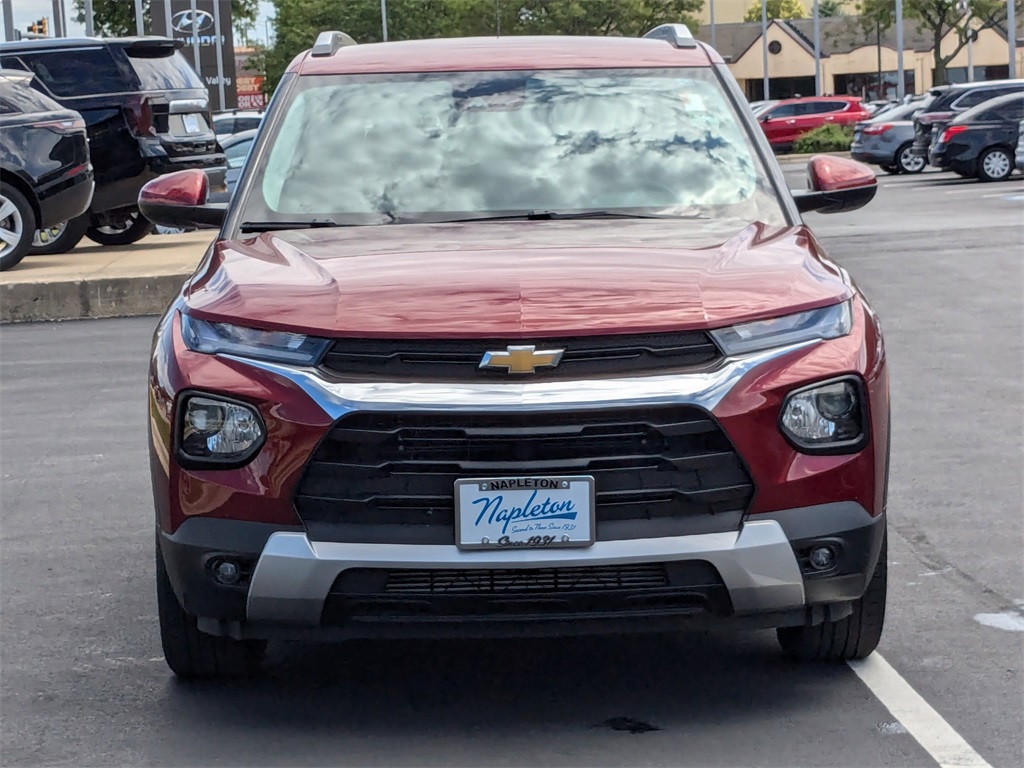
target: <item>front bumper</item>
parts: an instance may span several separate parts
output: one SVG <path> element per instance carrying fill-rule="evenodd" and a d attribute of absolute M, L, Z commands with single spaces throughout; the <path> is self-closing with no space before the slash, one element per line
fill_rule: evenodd
<path fill-rule="evenodd" d="M 878 558 L 885 527 L 885 515 L 873 517 L 854 502 L 840 502 L 752 516 L 737 531 L 686 536 L 598 542 L 586 549 L 464 551 L 449 545 L 366 544 L 312 541 L 301 529 L 201 518 L 184 523 L 175 534 L 160 533 L 160 549 L 175 592 L 187 611 L 197 616 L 204 632 L 237 637 L 298 637 L 326 632 L 343 638 L 399 634 L 531 634 L 564 633 L 570 623 L 579 631 L 659 629 L 702 618 L 745 620 L 751 626 L 787 626 L 840 618 L 863 593 Z M 439 575 L 456 572 L 470 576 L 459 583 L 460 598 L 466 598 L 468 585 L 571 569 L 577 579 L 587 568 L 632 567 L 649 564 L 701 566 L 697 580 L 682 574 L 663 589 L 619 583 L 585 593 L 532 586 L 477 591 L 453 609 L 443 578 L 397 602 L 388 580 L 428 572 Z M 242 564 L 243 580 L 235 587 L 218 584 L 209 565 L 229 557 Z M 825 542 L 838 553 L 834 568 L 818 573 L 807 563 L 807 551 Z M 362 586 L 346 592 L 345 575 L 363 576 Z M 488 579 L 473 580 L 472 572 L 487 572 Z M 583 611 L 575 601 L 582 595 L 588 601 Z M 376 606 L 370 613 L 358 609 L 368 604 Z"/>

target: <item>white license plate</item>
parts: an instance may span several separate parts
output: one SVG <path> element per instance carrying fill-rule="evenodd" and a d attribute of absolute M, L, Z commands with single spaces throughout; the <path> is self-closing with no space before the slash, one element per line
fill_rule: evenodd
<path fill-rule="evenodd" d="M 200 123 L 198 115 L 192 114 L 184 114 L 182 117 L 184 129 L 186 133 L 199 133 L 201 129 Z"/>
<path fill-rule="evenodd" d="M 461 549 L 487 549 L 583 547 L 594 544 L 595 528 L 594 480 L 591 476 L 569 477 L 535 477 L 460 479 L 455 482 L 455 514 L 456 542 Z"/>

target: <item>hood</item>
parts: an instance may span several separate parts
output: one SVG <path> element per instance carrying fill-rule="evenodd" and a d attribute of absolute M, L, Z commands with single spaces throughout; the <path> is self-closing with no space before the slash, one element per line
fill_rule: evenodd
<path fill-rule="evenodd" d="M 768 228 L 756 223 L 723 236 L 696 222 L 653 220 L 589 220 L 374 226 L 275 232 L 217 243 L 186 291 L 186 306 L 195 317 L 263 328 L 340 337 L 415 338 L 536 338 L 548 336 L 599 335 L 707 329 L 833 304 L 853 294 L 841 269 L 822 257 L 818 245 L 806 227 Z"/>

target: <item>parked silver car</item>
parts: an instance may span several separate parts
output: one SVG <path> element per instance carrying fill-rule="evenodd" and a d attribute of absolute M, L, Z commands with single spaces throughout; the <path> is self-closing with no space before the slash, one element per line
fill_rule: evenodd
<path fill-rule="evenodd" d="M 893 174 L 899 173 L 914 174 L 922 172 L 927 164 L 925 158 L 915 156 L 911 151 L 914 139 L 914 115 L 929 104 L 928 98 L 890 108 L 870 119 L 855 124 L 851 155 L 855 160 L 880 166 L 887 172 Z"/>

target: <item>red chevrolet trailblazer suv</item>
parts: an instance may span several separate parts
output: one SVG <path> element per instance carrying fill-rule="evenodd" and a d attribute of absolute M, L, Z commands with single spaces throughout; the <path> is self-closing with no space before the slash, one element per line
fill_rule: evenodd
<path fill-rule="evenodd" d="M 679 629 L 708 620 L 776 630 L 784 650 L 799 658 L 840 660 L 871 654 L 882 632 L 886 584 L 885 525 L 889 419 L 887 368 L 878 320 L 844 269 L 828 259 L 800 214 L 864 206 L 876 191 L 872 171 L 850 160 L 819 156 L 808 164 L 810 190 L 791 193 L 739 89 L 717 53 L 670 24 L 639 39 L 561 37 L 435 40 L 359 45 L 341 33 L 327 33 L 293 62 L 275 94 L 230 204 L 208 204 L 206 175 L 188 170 L 149 182 L 139 198 L 145 216 L 167 226 L 220 225 L 220 233 L 156 330 L 149 383 L 151 466 L 156 509 L 159 616 L 166 661 L 182 677 L 237 676 L 255 671 L 270 638 L 517 634 Z"/>

